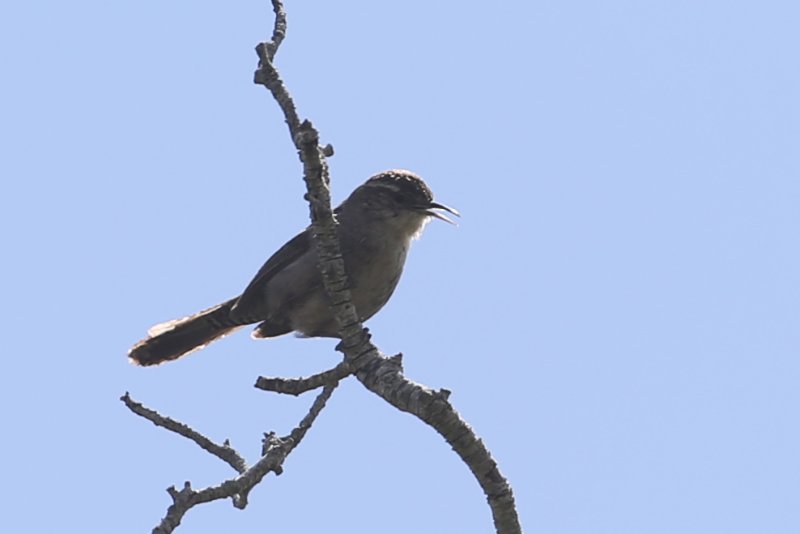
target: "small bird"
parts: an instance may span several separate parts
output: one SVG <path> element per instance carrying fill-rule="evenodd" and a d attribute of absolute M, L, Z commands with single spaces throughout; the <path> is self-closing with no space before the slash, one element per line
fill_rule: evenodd
<path fill-rule="evenodd" d="M 329 308 L 329 302 L 317 265 L 317 254 L 310 228 L 306 228 L 272 255 L 260 269 L 241 295 L 190 316 L 156 325 L 148 331 L 148 336 L 134 345 L 128 353 L 131 362 L 143 366 L 150 366 L 173 360 L 197 350 L 245 325 L 259 323 L 251 335 L 255 338 L 271 338 L 294 331 L 301 337 L 339 337 L 337 323 Z M 338 231 L 342 254 L 349 280 L 352 300 L 363 322 L 369 319 L 384 306 L 394 291 L 401 275 L 411 241 L 418 236 L 431 217 L 456 224 L 440 211 L 460 216 L 456 210 L 434 201 L 431 191 L 419 176 L 407 170 L 389 170 L 371 177 L 334 210 L 338 223 Z"/>

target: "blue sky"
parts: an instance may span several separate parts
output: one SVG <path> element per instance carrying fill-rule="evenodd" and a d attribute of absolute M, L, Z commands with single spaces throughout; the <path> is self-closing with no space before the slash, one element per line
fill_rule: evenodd
<path fill-rule="evenodd" d="M 800 6 L 794 1 L 609 1 L 599 2 L 288 2 L 289 34 L 276 62 L 304 117 L 311 118 L 337 153 L 330 161 L 337 202 L 372 173 L 398 166 L 424 175 L 439 199 L 463 212 L 460 228 L 432 223 L 412 250 L 404 277 L 390 304 L 368 324 L 385 353 L 404 352 L 407 376 L 453 392 L 451 401 L 488 445 L 513 487 L 524 528 L 529 533 L 796 533 L 800 527 L 800 303 L 800 72 L 798 65 Z M 313 398 L 281 398 L 251 388 L 258 375 L 298 376 L 329 368 L 339 360 L 332 341 L 285 338 L 255 343 L 243 332 L 177 362 L 149 370 L 129 366 L 124 353 L 154 323 L 188 314 L 238 294 L 272 251 L 308 223 L 301 171 L 277 107 L 263 88 L 251 85 L 255 46 L 272 25 L 268 2 L 12 2 L 0 8 L 2 205 L 5 372 L 0 379 L 5 510 L 0 529 L 7 532 L 65 530 L 147 532 L 170 504 L 164 488 L 188 480 L 200 488 L 232 475 L 220 460 L 128 413 L 117 398 L 127 390 L 136 399 L 236 447 L 254 462 L 263 431 L 288 432 L 305 413 Z M 217 502 L 191 511 L 179 532 L 259 531 L 490 532 L 491 518 L 478 485 L 440 437 L 418 421 L 394 410 L 351 380 L 343 384 L 278 479 L 271 476 L 253 493 L 245 512 Z"/>

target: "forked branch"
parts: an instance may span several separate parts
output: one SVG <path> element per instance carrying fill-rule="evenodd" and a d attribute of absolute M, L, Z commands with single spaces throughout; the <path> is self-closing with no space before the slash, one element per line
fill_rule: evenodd
<path fill-rule="evenodd" d="M 314 238 L 323 282 L 330 299 L 330 306 L 339 324 L 341 341 L 336 349 L 344 354 L 343 361 L 332 369 L 307 378 L 292 379 L 260 377 L 255 386 L 265 390 L 296 395 L 312 389 L 323 388 L 306 416 L 290 434 L 279 439 L 273 432 L 265 437 L 262 458 L 251 467 L 227 444 L 219 445 L 179 422 L 163 417 L 133 401 L 126 394 L 122 399 L 131 410 L 156 424 L 186 437 L 233 467 L 240 475 L 215 486 L 195 491 L 187 481 L 182 490 L 168 489 L 173 501 L 164 519 L 153 532 L 169 533 L 179 524 L 184 514 L 194 505 L 222 498 L 232 498 L 234 506 L 244 508 L 250 490 L 270 471 L 280 474 L 284 460 L 303 438 L 340 380 L 352 374 L 368 389 L 402 411 L 412 413 L 437 431 L 469 467 L 486 495 L 498 534 L 517 534 L 522 532 L 511 487 L 501 473 L 486 447 L 448 401 L 449 391 L 431 389 L 407 379 L 402 373 L 401 356 L 386 358 L 371 341 L 369 332 L 362 325 L 352 301 L 337 232 L 337 223 L 330 205 L 329 176 L 325 158 L 333 153 L 330 145 L 320 147 L 318 132 L 308 120 L 300 121 L 293 101 L 272 61 L 286 33 L 286 16 L 281 0 L 272 0 L 275 20 L 271 39 L 256 46 L 259 62 L 253 81 L 267 88 L 282 110 L 293 141 L 302 162 Z"/>

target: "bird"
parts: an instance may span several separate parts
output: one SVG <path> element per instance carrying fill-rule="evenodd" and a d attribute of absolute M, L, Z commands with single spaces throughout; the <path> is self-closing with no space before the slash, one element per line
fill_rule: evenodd
<path fill-rule="evenodd" d="M 251 335 L 257 339 L 274 337 L 293 332 L 300 337 L 339 337 L 337 322 L 330 309 L 329 302 L 317 265 L 318 261 L 311 228 L 307 227 L 275 252 L 263 265 L 240 295 L 187 317 L 158 324 L 149 329 L 147 337 L 136 343 L 128 352 L 129 361 L 140 366 L 152 366 L 171 361 L 198 350 L 246 325 L 257 324 Z M 395 290 L 403 270 L 411 242 L 418 237 L 429 220 L 435 218 L 456 225 L 444 212 L 460 217 L 458 210 L 434 201 L 431 190 L 420 176 L 408 170 L 394 169 L 378 173 L 359 186 L 333 211 L 338 222 L 337 230 L 353 303 L 362 322 L 374 316 L 387 302 Z"/>

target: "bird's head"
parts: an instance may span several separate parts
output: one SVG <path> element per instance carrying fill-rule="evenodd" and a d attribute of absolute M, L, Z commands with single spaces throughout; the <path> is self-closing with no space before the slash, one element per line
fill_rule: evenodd
<path fill-rule="evenodd" d="M 356 189 L 342 205 L 341 209 L 357 209 L 364 222 L 380 220 L 392 228 L 414 237 L 419 233 L 430 218 L 436 218 L 452 224 L 456 224 L 442 211 L 460 217 L 456 210 L 433 200 L 433 195 L 429 187 L 418 175 L 406 170 L 390 170 L 376 174 Z"/>

